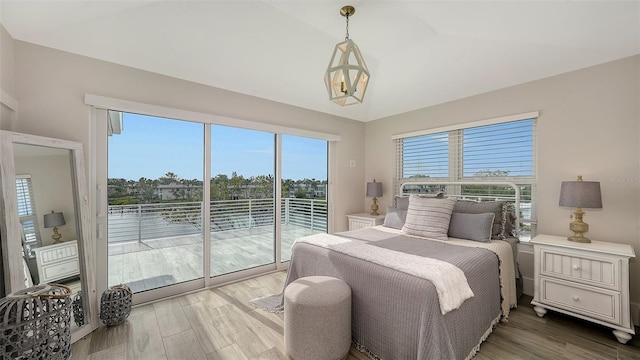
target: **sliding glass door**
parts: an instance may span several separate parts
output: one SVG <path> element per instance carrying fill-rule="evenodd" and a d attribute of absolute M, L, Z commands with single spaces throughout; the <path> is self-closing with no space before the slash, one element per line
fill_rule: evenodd
<path fill-rule="evenodd" d="M 285 268 L 291 257 L 291 247 L 296 238 L 328 230 L 328 141 L 273 132 L 206 123 L 108 111 L 101 115 L 106 120 L 103 124 L 106 174 L 98 176 L 98 214 L 96 219 L 99 242 L 106 242 L 106 260 L 107 286 L 126 284 L 137 294 L 138 301 L 144 302 L 267 271 Z"/>
<path fill-rule="evenodd" d="M 317 233 L 327 232 L 328 218 L 327 196 L 328 192 L 327 160 L 328 148 L 328 141 L 289 135 L 282 135 L 282 200 L 281 261 L 289 261 L 291 257 L 291 246 L 297 238 Z"/>
<path fill-rule="evenodd" d="M 275 134 L 266 132 L 215 125 L 211 125 L 211 181 L 210 185 L 211 275 L 218 276 L 275 262 L 275 194 L 274 190 L 275 178 Z"/>
<path fill-rule="evenodd" d="M 122 116 L 122 131 L 108 138 L 108 184 L 107 188 L 108 208 L 108 285 L 126 284 L 135 292 L 141 292 L 188 281 L 203 277 L 203 223 L 202 212 L 203 190 L 203 142 L 204 124 L 125 113 Z"/>

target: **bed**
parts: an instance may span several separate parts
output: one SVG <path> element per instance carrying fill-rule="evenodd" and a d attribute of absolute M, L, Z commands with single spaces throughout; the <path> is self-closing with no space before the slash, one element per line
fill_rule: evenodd
<path fill-rule="evenodd" d="M 396 199 L 394 206 L 388 209 L 385 225 L 334 234 L 319 234 L 297 239 L 292 248 L 292 256 L 285 285 L 301 277 L 316 275 L 334 276 L 345 281 L 352 288 L 352 336 L 355 347 L 375 359 L 467 359 L 473 356 L 498 322 L 507 319 L 511 308 L 516 306 L 516 281 L 517 267 L 515 259 L 517 239 L 505 233 L 505 213 L 509 206 L 518 206 L 518 199 L 513 198 L 469 203 L 451 200 L 452 196 L 413 195 Z M 443 238 L 441 233 L 420 233 L 407 228 L 415 222 L 440 216 L 441 209 L 419 212 L 416 208 L 425 204 L 448 205 L 454 202 L 447 225 L 454 225 L 454 206 L 479 216 L 464 216 L 455 223 L 473 233 L 478 228 L 489 229 L 488 238 L 482 241 L 451 237 L 452 231 L 447 228 Z M 500 204 L 500 219 L 488 215 L 486 208 Z M 481 215 L 492 218 L 481 226 L 474 222 Z M 519 221 L 516 214 L 515 219 L 508 219 L 517 230 Z M 408 202 L 404 219 L 401 202 Z M 452 234 L 470 237 L 466 233 L 454 230 Z M 282 296 L 269 299 L 280 305 Z M 503 236 L 495 238 L 496 226 Z M 514 184 L 515 196 L 520 195 Z M 398 218 L 404 223 L 399 227 Z M 435 225 L 427 224 L 429 230 Z"/>

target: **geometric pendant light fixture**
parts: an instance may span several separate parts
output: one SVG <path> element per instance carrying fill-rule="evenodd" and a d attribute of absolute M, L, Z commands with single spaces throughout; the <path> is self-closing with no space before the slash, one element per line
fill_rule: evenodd
<path fill-rule="evenodd" d="M 336 45 L 324 78 L 330 100 L 342 106 L 353 105 L 353 104 L 362 103 L 370 76 L 370 74 L 363 57 L 357 45 L 349 37 L 349 17 L 355 13 L 355 8 L 352 6 L 345 6 L 340 9 L 340 14 L 346 17 L 346 34 L 345 41 L 341 42 Z"/>

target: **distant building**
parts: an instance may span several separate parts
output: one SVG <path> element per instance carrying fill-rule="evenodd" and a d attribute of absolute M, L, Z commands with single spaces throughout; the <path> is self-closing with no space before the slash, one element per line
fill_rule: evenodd
<path fill-rule="evenodd" d="M 189 192 L 194 190 L 194 186 L 188 186 L 183 184 L 179 184 L 173 183 L 174 184 L 160 185 L 157 186 L 155 192 L 159 200 L 175 200 L 180 198 L 180 196 L 175 196 L 181 192 Z M 198 190 L 202 189 L 198 186 Z"/>

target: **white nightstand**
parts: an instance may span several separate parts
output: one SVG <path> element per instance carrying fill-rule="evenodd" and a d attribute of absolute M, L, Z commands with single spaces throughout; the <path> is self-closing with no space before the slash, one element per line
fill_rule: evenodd
<path fill-rule="evenodd" d="M 349 226 L 349 230 L 353 230 L 365 228 L 383 224 L 384 222 L 385 214 L 375 215 L 371 215 L 368 213 L 358 213 L 347 215 Z"/>
<path fill-rule="evenodd" d="M 79 275 L 80 271 L 77 240 L 73 240 L 57 244 L 36 248 L 35 252 L 37 263 L 37 267 L 39 278 L 39 283 L 49 283 L 70 277 Z"/>
<path fill-rule="evenodd" d="M 564 237 L 545 235 L 539 235 L 530 241 L 534 245 L 535 267 L 535 291 L 532 303 L 537 314 L 541 317 L 550 309 L 609 327 L 614 329 L 613 333 L 620 343 L 625 344 L 635 333 L 630 314 L 629 295 L 629 258 L 636 257 L 633 248 L 626 244 L 595 241 L 588 243 L 571 242 Z"/>

